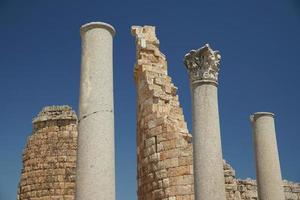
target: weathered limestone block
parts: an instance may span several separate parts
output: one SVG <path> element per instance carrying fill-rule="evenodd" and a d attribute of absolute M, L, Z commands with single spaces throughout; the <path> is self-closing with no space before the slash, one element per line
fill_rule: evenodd
<path fill-rule="evenodd" d="M 134 71 L 137 93 L 137 170 L 138 200 L 194 200 L 194 193 L 193 186 L 194 182 L 193 173 L 193 149 L 191 143 L 192 137 L 188 132 L 182 109 L 180 105 L 176 86 L 172 83 L 171 78 L 167 74 L 167 64 L 165 56 L 159 50 L 159 41 L 156 37 L 155 32 L 155 27 L 149 26 L 140 27 L 138 26 L 132 26 L 132 33 L 136 38 L 137 59 Z M 235 171 L 225 160 L 223 165 L 225 184 L 226 200 L 257 200 L 257 188 L 256 181 L 251 179 L 241 180 L 237 179 Z M 283 182 L 286 194 L 286 199 L 292 199 L 297 197 L 300 200 L 299 184 Z M 213 80 L 217 80 L 218 73 L 209 76 Z"/>
<path fill-rule="evenodd" d="M 241 194 L 241 199 L 245 200 L 248 199 L 253 199 L 257 200 L 258 199 L 257 190 L 257 185 L 256 180 L 255 180 L 248 178 L 245 180 L 241 180 L 237 179 L 238 190 Z M 284 180 L 283 183 L 283 185 L 285 193 L 285 199 L 288 200 L 300 200 L 300 195 L 299 188 L 300 190 L 300 185 L 299 183 L 295 183 Z"/>
<path fill-rule="evenodd" d="M 137 145 L 137 153 L 138 159 L 137 172 L 138 200 L 194 200 L 192 153 L 191 136 L 188 132 L 178 97 L 176 88 L 167 74 L 167 66 L 165 57 L 158 49 L 159 42 L 156 37 L 154 27 L 144 26 L 146 27 L 133 27 L 132 32 L 136 36 L 137 46 L 137 61 L 135 69 L 135 77 L 138 96 Z M 18 191 L 17 200 L 31 199 L 36 200 L 57 199 L 75 200 L 75 175 L 77 143 L 77 119 L 76 115 L 69 106 L 50 106 L 43 109 L 33 121 L 33 133 L 29 137 L 23 153 L 23 166 Z M 251 179 L 241 180 L 236 178 L 235 170 L 224 160 L 223 165 L 227 200 L 257 200 L 257 186 L 256 181 Z M 285 200 L 300 200 L 300 184 L 287 181 L 283 181 Z"/>
<path fill-rule="evenodd" d="M 193 186 L 192 153 L 191 136 L 188 132 L 186 123 L 184 119 L 183 112 L 178 100 L 177 89 L 171 81 L 171 79 L 167 74 L 167 64 L 165 56 L 159 51 L 159 41 L 156 37 L 155 32 L 155 27 L 149 26 L 140 27 L 138 26 L 132 26 L 132 33 L 136 39 L 137 59 L 134 72 L 135 82 L 136 80 L 138 110 L 137 113 L 137 142 L 138 168 L 137 172 L 138 176 L 138 200 L 164 200 L 189 200 L 193 199 Z"/>
<path fill-rule="evenodd" d="M 29 137 L 25 148 L 23 152 L 23 167 L 19 184 L 17 200 L 33 199 L 37 200 L 52 199 L 64 199 L 73 200 L 75 193 L 75 173 L 76 161 L 77 139 L 77 118 L 75 112 L 68 106 L 51 106 L 43 108 L 37 117 L 33 119 L 33 133 Z"/>

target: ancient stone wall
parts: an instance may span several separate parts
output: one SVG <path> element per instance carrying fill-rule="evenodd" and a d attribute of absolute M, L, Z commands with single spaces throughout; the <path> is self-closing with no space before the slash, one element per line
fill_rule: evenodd
<path fill-rule="evenodd" d="M 188 132 L 181 107 L 178 100 L 177 89 L 171 81 L 171 79 L 167 74 L 167 64 L 165 56 L 159 51 L 159 41 L 155 34 L 155 27 L 149 26 L 140 27 L 138 26 L 132 26 L 132 33 L 136 39 L 136 46 L 137 56 L 134 74 L 136 83 L 137 93 L 137 133 L 138 197 L 139 200 L 187 200 L 194 199 L 193 182 L 192 151 L 191 136 Z M 224 171 L 226 196 L 227 200 L 257 200 L 257 190 L 256 181 L 251 179 L 241 180 L 236 178 L 235 171 L 225 160 L 223 165 Z M 284 181 L 284 187 L 286 200 L 300 200 L 300 184 Z"/>
<path fill-rule="evenodd" d="M 45 107 L 33 121 L 33 133 L 29 137 L 23 153 L 23 166 L 18 191 L 18 200 L 45 200 L 56 199 L 73 200 L 75 192 L 75 174 L 76 160 L 77 138 L 77 118 L 75 112 L 68 106 L 51 106 L 49 107 Z"/>
<path fill-rule="evenodd" d="M 245 180 L 237 179 L 235 174 L 235 170 L 227 163 L 224 163 L 224 168 L 225 184 L 226 190 L 227 200 L 256 200 L 258 199 L 257 194 L 257 187 L 256 180 L 255 180 L 248 178 Z M 283 183 L 285 195 L 286 200 L 300 200 L 300 185 L 299 183 L 295 183 L 284 180 Z"/>
<path fill-rule="evenodd" d="M 191 134 L 189 134 L 179 102 L 176 88 L 167 73 L 167 64 L 165 56 L 159 51 L 159 42 L 155 34 L 155 27 L 149 26 L 140 27 L 134 26 L 131 33 L 136 37 L 137 59 L 134 75 L 136 83 L 137 95 L 137 166 L 138 200 L 194 200 L 194 195 Z M 46 200 L 51 199 L 62 200 L 75 200 L 75 176 L 77 141 L 77 118 L 75 112 L 68 106 L 50 106 L 44 108 L 33 121 L 33 133 L 29 137 L 23 153 L 23 166 L 18 191 L 17 200 Z M 226 196 L 227 200 L 257 200 L 257 188 L 256 181 L 251 179 L 241 180 L 236 178 L 235 171 L 225 160 L 223 165 L 224 171 Z M 300 184 L 283 181 L 286 200 L 300 200 Z"/>
<path fill-rule="evenodd" d="M 178 100 L 177 89 L 171 81 L 171 79 L 167 74 L 167 63 L 165 57 L 159 50 L 159 42 L 155 35 L 155 27 L 147 26 L 142 27 L 132 26 L 132 33 L 136 39 L 137 60 L 134 74 L 136 83 L 137 95 L 137 161 L 138 200 L 158 200 L 162 199 L 177 200 L 188 200 L 193 199 L 193 180 L 192 153 L 191 136 L 188 132 L 186 123 Z"/>

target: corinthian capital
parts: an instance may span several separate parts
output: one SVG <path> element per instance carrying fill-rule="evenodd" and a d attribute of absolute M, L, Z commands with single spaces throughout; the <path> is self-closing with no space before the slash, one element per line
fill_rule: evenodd
<path fill-rule="evenodd" d="M 188 71 L 190 80 L 192 84 L 199 82 L 209 82 L 213 83 L 218 84 L 218 78 L 220 62 L 221 56 L 219 52 L 220 51 L 213 51 L 208 44 L 205 45 L 197 50 L 192 50 L 187 54 L 185 55 L 184 62 Z"/>

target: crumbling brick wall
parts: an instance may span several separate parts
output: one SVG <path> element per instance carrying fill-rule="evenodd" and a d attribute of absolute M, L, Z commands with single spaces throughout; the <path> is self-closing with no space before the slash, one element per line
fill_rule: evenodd
<path fill-rule="evenodd" d="M 167 63 L 165 57 L 159 50 L 159 41 L 155 35 L 155 27 L 149 26 L 140 27 L 132 26 L 132 33 L 136 40 L 137 60 L 134 73 L 136 83 L 137 95 L 137 162 L 138 200 L 157 200 L 161 199 L 178 200 L 188 200 L 193 199 L 193 180 L 192 153 L 191 136 L 188 132 L 186 123 L 178 99 L 177 90 L 167 73 Z"/>
<path fill-rule="evenodd" d="M 33 121 L 33 133 L 29 137 L 25 148 L 23 152 L 23 166 L 18 191 L 17 200 L 37 200 L 56 199 L 73 200 L 75 192 L 75 174 L 76 160 L 77 138 L 77 118 L 75 112 L 68 106 L 51 106 L 49 107 L 45 107 Z"/>

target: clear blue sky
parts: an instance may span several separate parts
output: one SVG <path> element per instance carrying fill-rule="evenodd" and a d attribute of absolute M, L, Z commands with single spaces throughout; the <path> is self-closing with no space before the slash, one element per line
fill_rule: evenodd
<path fill-rule="evenodd" d="M 187 74 L 183 62 L 183 57 L 191 48 L 199 48 L 208 41 L 213 48 L 220 50 L 222 56 L 219 92 L 219 101 L 222 135 L 223 155 L 236 170 L 238 176 L 242 178 L 251 177 L 255 178 L 255 170 L 249 114 L 258 111 L 272 111 L 276 113 L 277 135 L 283 178 L 300 182 L 300 136 L 299 132 L 300 116 L 300 78 L 300 4 L 299 0 L 229 1 L 176 1 L 172 0 L 154 1 L 63 1 L 59 0 L 43 1 L 30 1 L 0 0 L 0 68 L 0 96 L 0 200 L 15 199 L 21 168 L 21 155 L 27 138 L 31 133 L 31 119 L 40 111 L 43 106 L 57 104 L 69 104 L 77 111 L 78 104 L 80 61 L 80 43 L 79 28 L 82 24 L 93 21 L 102 21 L 112 24 L 117 32 L 114 42 L 114 65 L 116 152 L 117 198 L 127 200 L 136 199 L 135 113 L 135 88 L 133 78 L 133 68 L 135 61 L 135 44 L 130 32 L 130 25 L 156 25 L 157 34 L 161 42 L 161 50 L 167 57 L 169 65 L 169 73 L 179 90 L 180 99 L 189 127 L 191 127 L 191 101 Z"/>

